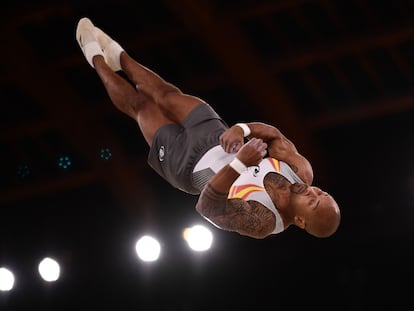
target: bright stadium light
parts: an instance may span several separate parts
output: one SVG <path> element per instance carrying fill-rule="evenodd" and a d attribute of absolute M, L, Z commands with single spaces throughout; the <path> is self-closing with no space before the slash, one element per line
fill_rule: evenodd
<path fill-rule="evenodd" d="M 59 278 L 60 274 L 60 267 L 58 263 L 54 259 L 47 257 L 46 257 L 39 263 L 38 268 L 39 273 L 43 280 L 50 282 L 56 281 Z"/>
<path fill-rule="evenodd" d="M 194 226 L 189 228 L 185 228 L 183 232 L 183 236 L 184 240 L 186 240 L 190 248 L 195 251 L 204 251 L 209 250 L 211 246 L 213 241 L 213 236 L 211 231 L 207 228 L 201 225 L 196 225 Z"/>
<path fill-rule="evenodd" d="M 0 291 L 10 291 L 14 286 L 14 281 L 15 279 L 13 273 L 9 270 L 7 268 L 1 267 L 0 270 Z"/>
<path fill-rule="evenodd" d="M 135 249 L 139 258 L 142 260 L 147 262 L 156 261 L 159 257 L 161 249 L 160 243 L 154 238 L 150 236 L 147 235 L 142 237 L 136 242 Z"/>

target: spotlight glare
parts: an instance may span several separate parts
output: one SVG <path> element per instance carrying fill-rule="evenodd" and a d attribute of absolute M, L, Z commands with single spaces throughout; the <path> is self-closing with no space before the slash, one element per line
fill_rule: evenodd
<path fill-rule="evenodd" d="M 7 268 L 1 267 L 0 270 L 0 291 L 9 291 L 13 288 L 14 284 L 14 277 L 13 273 L 9 270 Z"/>
<path fill-rule="evenodd" d="M 201 225 L 196 225 L 190 228 L 185 228 L 183 232 L 183 236 L 184 240 L 186 240 L 190 248 L 194 250 L 195 251 L 204 251 L 210 249 L 213 240 L 213 236 L 210 230 L 207 228 Z"/>
<path fill-rule="evenodd" d="M 148 262 L 154 261 L 158 259 L 160 254 L 161 249 L 160 244 L 156 239 L 150 236 L 146 235 L 146 236 L 141 237 L 137 242 L 135 247 L 137 254 L 141 260 Z"/>
<path fill-rule="evenodd" d="M 59 277 L 60 273 L 60 267 L 58 263 L 53 259 L 46 257 L 39 263 L 38 270 L 41 276 L 45 281 L 50 282 L 56 281 Z"/>

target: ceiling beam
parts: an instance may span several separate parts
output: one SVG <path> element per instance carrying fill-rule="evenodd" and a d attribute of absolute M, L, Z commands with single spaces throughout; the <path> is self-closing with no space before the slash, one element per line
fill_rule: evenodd
<path fill-rule="evenodd" d="M 269 2 L 257 3 L 251 2 L 254 4 L 249 6 L 250 5 L 242 6 L 244 5 L 236 6 L 232 6 L 232 10 L 226 13 L 226 18 L 232 19 L 234 23 L 235 22 L 242 19 L 255 18 L 261 18 L 265 15 L 270 15 L 280 11 L 293 9 L 298 7 L 306 3 L 315 3 L 315 0 L 280 0 Z M 316 0 L 316 2 L 320 2 L 324 0 Z"/>
<path fill-rule="evenodd" d="M 399 113 L 405 111 L 414 111 L 414 93 L 409 95 L 398 97 L 394 97 L 389 99 L 377 100 L 371 103 L 367 103 L 364 106 L 356 108 L 352 108 L 335 112 L 327 113 L 321 113 L 308 118 L 307 121 L 308 126 L 314 131 L 325 130 L 356 122 L 367 121 L 380 118 L 392 114 Z"/>
<path fill-rule="evenodd" d="M 318 63 L 324 63 L 330 61 L 334 61 L 342 57 L 350 55 L 359 55 L 371 49 L 378 48 L 390 48 L 407 41 L 414 40 L 414 27 L 407 26 L 402 29 L 395 30 L 379 33 L 358 36 L 356 35 L 352 37 L 343 39 L 336 42 L 317 46 L 300 52 L 290 54 L 273 60 L 269 60 L 272 72 L 277 73 L 302 69 Z"/>

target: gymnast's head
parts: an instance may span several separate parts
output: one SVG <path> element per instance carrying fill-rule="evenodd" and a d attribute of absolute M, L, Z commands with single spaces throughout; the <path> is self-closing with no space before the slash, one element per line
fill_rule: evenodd
<path fill-rule="evenodd" d="M 295 211 L 294 220 L 295 225 L 303 229 L 310 234 L 316 237 L 321 238 L 329 237 L 335 233 L 339 226 L 341 218 L 340 208 L 334 198 L 329 194 L 321 190 L 320 188 L 303 184 L 291 184 L 291 205 Z"/>

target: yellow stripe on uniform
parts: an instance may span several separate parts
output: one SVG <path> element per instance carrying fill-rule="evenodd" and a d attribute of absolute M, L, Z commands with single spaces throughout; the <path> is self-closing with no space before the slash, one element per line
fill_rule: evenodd
<path fill-rule="evenodd" d="M 239 198 L 244 199 L 251 193 L 255 191 L 265 191 L 265 189 L 256 185 L 250 184 L 245 185 L 233 186 L 230 189 L 228 197 L 229 199 L 234 198 Z"/>
<path fill-rule="evenodd" d="M 273 158 L 268 158 L 268 159 L 275 170 L 276 172 L 280 173 L 280 164 L 279 160 L 277 160 Z"/>

